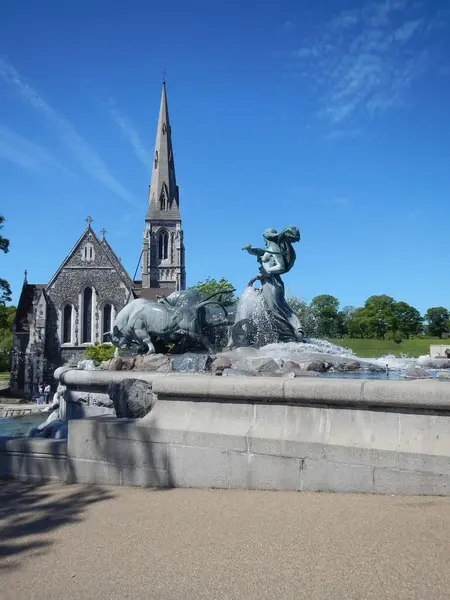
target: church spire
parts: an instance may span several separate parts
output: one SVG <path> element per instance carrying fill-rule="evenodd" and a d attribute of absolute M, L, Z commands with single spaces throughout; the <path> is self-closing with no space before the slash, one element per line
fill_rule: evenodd
<path fill-rule="evenodd" d="M 163 80 L 159 115 L 156 136 L 155 148 L 153 160 L 151 183 L 149 190 L 149 204 L 146 220 L 163 219 L 180 220 L 178 188 L 176 182 L 175 170 L 167 98 L 165 77 Z"/>
<path fill-rule="evenodd" d="M 179 209 L 179 193 L 176 181 L 171 132 L 166 89 L 165 77 L 162 84 L 161 99 L 152 169 L 151 185 L 149 186 L 148 209 L 146 214 L 141 257 L 141 275 L 142 285 L 141 296 L 150 299 L 155 299 L 158 294 L 167 295 L 176 290 L 182 290 L 186 288 L 185 257 L 181 217 Z"/>

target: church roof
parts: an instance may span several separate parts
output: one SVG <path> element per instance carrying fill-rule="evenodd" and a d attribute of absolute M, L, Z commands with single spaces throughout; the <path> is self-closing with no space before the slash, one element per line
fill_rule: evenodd
<path fill-rule="evenodd" d="M 110 264 L 117 272 L 128 289 L 132 290 L 134 286 L 132 281 L 122 264 L 104 237 L 100 241 L 91 226 L 92 219 L 89 216 L 86 220 L 88 224 L 82 234 L 64 260 L 47 285 L 45 289 L 49 289 L 53 284 L 61 272 L 79 249 L 85 239 L 87 240 L 90 236 L 95 240 Z"/>
<path fill-rule="evenodd" d="M 33 302 L 35 298 L 41 291 L 45 290 L 46 284 L 29 284 L 25 278 L 19 299 L 17 308 L 13 323 L 14 331 L 17 333 L 24 333 L 29 331 L 30 326 L 29 317 L 32 313 Z"/>
<path fill-rule="evenodd" d="M 166 84 L 164 80 L 162 88 L 160 108 L 157 128 L 151 180 L 151 184 L 149 187 L 149 205 L 146 217 L 147 220 L 173 220 L 180 221 L 178 185 L 176 183 L 175 167 L 171 134 L 171 127 L 169 117 L 166 88 Z"/>
<path fill-rule="evenodd" d="M 165 288 L 142 288 L 140 291 L 140 297 L 147 300 L 151 300 L 155 301 L 162 297 L 166 297 L 172 293 L 175 289 Z"/>
<path fill-rule="evenodd" d="M 125 270 L 121 262 L 107 241 L 105 237 L 101 237 L 100 244 L 102 248 L 108 256 L 111 261 L 114 265 L 117 271 L 119 271 L 122 275 L 127 281 L 127 285 L 129 288 L 133 288 L 134 284 L 132 280 L 128 274 Z"/>

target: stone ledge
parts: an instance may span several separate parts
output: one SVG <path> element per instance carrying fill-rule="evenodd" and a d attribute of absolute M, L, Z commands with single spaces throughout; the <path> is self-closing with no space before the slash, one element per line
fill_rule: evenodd
<path fill-rule="evenodd" d="M 203 374 L 186 374 L 132 371 L 89 371 L 62 368 L 55 370 L 55 377 L 63 384 L 69 386 L 82 386 L 85 390 L 91 386 L 101 387 L 127 379 L 139 379 L 152 384 L 154 392 L 160 400 L 181 400 L 223 402 L 225 400 L 230 403 L 243 402 L 269 403 L 335 405 L 343 407 L 368 407 L 442 410 L 450 411 L 450 385 L 440 381 L 428 380 L 402 381 L 389 381 L 316 378 L 312 379 L 302 378 L 288 379 L 268 377 L 251 377 L 221 378 Z"/>
<path fill-rule="evenodd" d="M 93 386 L 102 387 L 106 387 L 111 383 L 118 383 L 125 379 L 139 379 L 151 383 L 157 378 L 166 375 L 165 373 L 142 371 L 121 371 L 87 370 L 77 369 L 64 367 L 60 367 L 54 371 L 54 378 L 64 385 L 69 386 L 81 386 L 84 388 Z"/>
<path fill-rule="evenodd" d="M 429 409 L 450 411 L 450 387 L 438 381 L 427 380 L 405 381 L 391 381 L 332 379 L 307 379 L 247 378 L 243 377 L 226 379 L 180 375 L 164 375 L 154 380 L 153 389 L 159 400 L 191 400 L 217 402 L 264 402 L 274 404 L 301 404 L 335 405 L 343 407 L 358 408 L 378 407 L 385 408 Z"/>
<path fill-rule="evenodd" d="M 17 453 L 50 456 L 54 457 L 59 456 L 64 457 L 67 453 L 67 440 L 27 438 L 0 437 L 0 453 L 9 453 L 13 452 Z"/>

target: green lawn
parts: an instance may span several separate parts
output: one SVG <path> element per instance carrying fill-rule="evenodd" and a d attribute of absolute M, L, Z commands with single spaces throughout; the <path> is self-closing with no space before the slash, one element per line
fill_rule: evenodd
<path fill-rule="evenodd" d="M 363 358 L 374 358 L 389 355 L 393 355 L 398 356 L 405 355 L 413 357 L 429 354 L 429 346 L 432 344 L 447 344 L 450 349 L 450 339 L 428 338 L 415 338 L 402 341 L 399 345 L 392 340 L 362 339 L 343 338 L 345 339 L 330 339 L 329 341 L 344 347 L 349 348 L 357 355 Z"/>
<path fill-rule="evenodd" d="M 8 372 L 0 372 L 0 381 L 9 381 L 10 373 Z"/>

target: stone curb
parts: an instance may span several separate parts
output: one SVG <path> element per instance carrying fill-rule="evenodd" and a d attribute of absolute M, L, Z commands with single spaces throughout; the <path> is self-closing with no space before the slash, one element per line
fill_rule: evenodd
<path fill-rule="evenodd" d="M 450 410 L 450 387 L 438 381 L 426 380 L 404 381 L 391 381 L 332 379 L 305 379 L 245 378 L 221 379 L 180 375 L 176 377 L 171 376 L 159 377 L 153 382 L 153 391 L 160 400 L 179 399 L 189 399 L 232 402 L 241 401 L 263 401 L 273 403 L 283 403 L 332 405 L 347 406 L 362 408 L 377 407 Z"/>
<path fill-rule="evenodd" d="M 427 380 L 401 381 L 388 381 L 314 378 L 310 379 L 303 378 L 287 379 L 268 377 L 219 378 L 198 374 L 188 375 L 184 374 L 130 371 L 89 371 L 56 369 L 55 376 L 62 384 L 70 386 L 106 386 L 110 383 L 116 383 L 126 379 L 139 379 L 152 384 L 153 390 L 160 400 L 181 399 L 194 399 L 198 401 L 212 400 L 233 402 L 248 401 L 277 403 L 335 405 L 365 408 L 370 407 L 411 408 L 450 410 L 450 387 L 441 381 Z"/>

